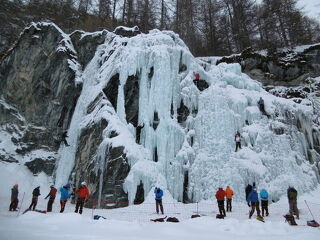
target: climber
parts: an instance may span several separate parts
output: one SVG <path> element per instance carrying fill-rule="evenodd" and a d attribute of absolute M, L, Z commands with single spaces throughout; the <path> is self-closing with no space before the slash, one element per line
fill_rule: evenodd
<path fill-rule="evenodd" d="M 250 185 L 249 182 L 245 189 L 245 193 L 246 197 L 245 198 L 249 207 L 250 207 L 249 201 L 247 201 L 248 197 L 252 190 L 252 185 Z"/>
<path fill-rule="evenodd" d="M 226 193 L 221 187 L 220 187 L 216 193 L 216 196 L 215 194 L 217 201 L 220 215 L 221 217 L 221 215 L 225 217 L 226 216 L 225 207 L 224 209 L 224 204 Z"/>
<path fill-rule="evenodd" d="M 54 186 L 55 185 L 51 185 L 50 187 L 50 191 L 48 195 L 44 198 L 47 199 L 49 196 L 49 200 L 47 206 L 47 212 L 52 212 L 52 206 L 55 199 L 57 190 Z"/>
<path fill-rule="evenodd" d="M 234 194 L 233 190 L 229 187 L 231 186 L 227 186 L 226 190 L 225 190 L 227 201 L 227 212 L 230 211 L 231 213 L 232 209 L 232 198 Z"/>
<path fill-rule="evenodd" d="M 235 139 L 236 147 L 235 151 L 236 153 L 239 147 L 241 150 L 241 136 L 238 130 L 237 133 L 235 135 Z"/>
<path fill-rule="evenodd" d="M 195 73 L 194 71 L 194 81 L 193 79 L 194 84 L 198 87 L 196 88 L 199 88 L 200 76 L 200 74 L 199 73 Z"/>
<path fill-rule="evenodd" d="M 29 207 L 29 209 L 30 211 L 32 207 L 33 212 L 35 210 L 38 200 L 38 196 L 42 195 L 40 193 L 40 186 L 39 186 L 35 188 L 32 193 L 33 197 L 32 198 L 32 202 Z"/>
<path fill-rule="evenodd" d="M 299 218 L 299 212 L 297 206 L 297 195 L 298 195 L 297 191 L 294 187 L 290 187 L 290 185 L 287 191 L 287 195 L 289 203 L 289 212 L 291 216 L 296 215 L 297 217 L 298 220 Z"/>
<path fill-rule="evenodd" d="M 68 131 L 64 131 L 62 135 L 62 140 L 60 141 L 63 141 L 65 145 L 66 146 L 70 146 L 67 141 L 66 138 L 68 137 L 67 132 Z"/>
<path fill-rule="evenodd" d="M 75 210 L 75 214 L 76 212 L 77 214 L 79 209 L 79 214 L 82 214 L 83 208 L 85 202 L 88 201 L 89 197 L 90 196 L 89 191 L 86 185 L 86 182 L 82 182 L 80 188 L 76 190 L 77 198 L 78 196 Z"/>
<path fill-rule="evenodd" d="M 268 194 L 267 190 L 263 189 L 260 192 L 261 205 L 262 211 L 262 217 L 264 217 L 264 212 L 266 212 L 266 216 L 269 216 L 268 207 Z"/>
<path fill-rule="evenodd" d="M 262 113 L 262 114 L 267 115 L 265 111 L 264 105 L 264 101 L 261 96 L 258 102 L 259 108 Z"/>
<path fill-rule="evenodd" d="M 19 194 L 18 188 L 18 184 L 14 184 L 12 189 L 11 190 L 11 202 L 9 207 L 9 211 L 17 211 L 18 201 L 19 203 L 18 196 L 18 192 Z"/>
<path fill-rule="evenodd" d="M 137 126 L 136 129 L 136 143 L 139 144 L 140 144 L 140 137 L 142 128 L 144 128 L 144 124 L 141 125 L 141 124 Z"/>
<path fill-rule="evenodd" d="M 257 188 L 255 187 L 253 187 L 251 192 L 248 197 L 247 202 L 250 202 L 251 204 L 251 210 L 249 214 L 249 218 L 250 220 L 255 210 L 257 211 L 257 216 L 260 218 L 262 218 L 260 214 L 259 201 L 259 197 L 257 192 Z"/>
<path fill-rule="evenodd" d="M 60 213 L 64 212 L 65 206 L 67 202 L 67 201 L 70 197 L 69 191 L 70 187 L 70 184 L 67 184 L 61 188 L 60 189 L 61 196 L 60 197 L 60 204 L 61 208 Z"/>
<path fill-rule="evenodd" d="M 156 187 L 154 191 L 155 195 L 156 205 L 156 211 L 158 215 L 159 213 L 159 208 L 160 206 L 161 213 L 164 214 L 163 206 L 162 204 L 163 190 L 157 187 Z"/>

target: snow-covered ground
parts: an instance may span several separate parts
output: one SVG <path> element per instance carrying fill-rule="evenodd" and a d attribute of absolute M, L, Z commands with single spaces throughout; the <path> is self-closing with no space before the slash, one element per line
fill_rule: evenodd
<path fill-rule="evenodd" d="M 175 202 L 168 198 L 164 200 L 165 216 L 176 217 L 181 221 L 179 223 L 157 222 L 151 222 L 150 219 L 158 218 L 163 216 L 155 214 L 155 205 L 150 194 L 146 202 L 140 205 L 134 205 L 124 208 L 108 210 L 100 210 L 84 209 L 83 215 L 74 213 L 74 206 L 68 202 L 65 213 L 59 214 L 59 197 L 55 201 L 52 213 L 44 214 L 32 212 L 17 216 L 18 212 L 8 212 L 9 198 L 0 195 L 0 240 L 29 240 L 66 239 L 70 240 L 93 239 L 110 239 L 114 240 L 129 239 L 147 240 L 152 239 L 230 239 L 266 239 L 270 240 L 283 239 L 306 239 L 311 240 L 319 239 L 320 229 L 306 226 L 306 221 L 312 218 L 304 202 L 306 198 L 317 222 L 320 218 L 320 188 L 313 193 L 299 197 L 298 206 L 300 213 L 300 218 L 297 222 L 299 226 L 290 226 L 284 222 L 282 215 L 288 211 L 288 205 L 285 198 L 269 206 L 270 216 L 265 218 L 265 224 L 254 219 L 248 219 L 248 207 L 243 203 L 234 203 L 233 213 L 228 213 L 224 220 L 216 219 L 217 207 L 216 202 L 202 202 L 198 204 L 184 204 Z M 47 201 L 43 199 L 44 193 L 39 199 L 38 209 L 45 209 Z M 24 210 L 29 205 L 31 200 L 30 196 L 24 199 L 21 209 Z M 107 219 L 93 220 L 92 215 L 102 215 Z M 191 219 L 191 215 L 198 213 L 203 217 Z"/>

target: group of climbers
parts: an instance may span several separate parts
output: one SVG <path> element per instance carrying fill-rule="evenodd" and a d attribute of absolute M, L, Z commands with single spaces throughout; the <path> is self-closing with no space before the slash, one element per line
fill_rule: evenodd
<path fill-rule="evenodd" d="M 257 216 L 260 218 L 264 217 L 265 216 L 269 216 L 268 205 L 268 194 L 267 190 L 263 189 L 260 191 L 260 195 L 262 212 L 262 216 L 261 216 L 259 196 L 257 190 L 255 183 L 253 183 L 253 185 L 248 184 L 245 189 L 245 193 L 248 206 L 252 208 L 251 209 L 249 213 L 249 218 L 251 218 L 255 211 L 257 212 Z"/>
<path fill-rule="evenodd" d="M 61 210 L 60 208 L 60 213 L 64 212 L 65 206 L 69 198 L 72 197 L 74 200 L 77 194 L 77 201 L 76 205 L 75 212 L 82 214 L 83 210 L 84 203 L 89 199 L 90 194 L 85 182 L 82 182 L 80 187 L 76 190 L 74 187 L 72 193 L 69 192 L 71 184 L 67 184 L 60 188 L 60 204 Z M 18 184 L 15 184 L 11 190 L 11 202 L 9 207 L 9 211 L 17 211 L 19 199 L 18 201 Z M 45 199 L 49 198 L 47 205 L 47 212 L 52 212 L 52 207 L 57 193 L 57 189 L 52 184 L 50 187 L 50 191 Z M 40 186 L 37 186 L 32 193 L 32 200 L 28 210 L 35 210 L 38 202 L 38 197 L 41 195 L 40 190 Z"/>
<path fill-rule="evenodd" d="M 251 208 L 249 214 L 249 219 L 252 217 L 255 211 L 257 212 L 257 218 L 263 219 L 264 216 L 269 216 L 268 206 L 269 196 L 267 190 L 263 189 L 260 192 L 262 215 L 260 210 L 259 197 L 255 183 L 252 185 L 248 184 L 245 189 L 245 197 L 249 207 Z M 64 212 L 67 201 L 72 195 L 72 194 L 77 195 L 77 200 L 75 212 L 82 214 L 84 204 L 89 198 L 89 191 L 85 182 L 82 182 L 80 187 L 72 193 L 68 193 L 71 186 L 69 183 L 60 188 L 61 197 L 60 198 L 60 202 L 61 208 L 60 213 Z M 226 217 L 226 212 L 232 212 L 232 200 L 234 193 L 230 186 L 227 186 L 225 191 L 221 186 L 215 194 L 217 201 L 219 212 L 219 216 Z M 289 203 L 289 213 L 291 216 L 296 215 L 299 220 L 299 214 L 297 206 L 297 190 L 290 186 L 287 191 L 287 195 Z M 163 215 L 164 214 L 163 203 L 162 205 L 163 190 L 157 187 L 154 190 L 156 205 L 156 211 L 159 215 L 159 208 Z M 11 190 L 11 201 L 9 211 L 17 211 L 18 201 L 18 184 L 15 184 Z M 51 185 L 49 194 L 44 199 L 50 198 L 47 205 L 47 212 L 51 212 L 54 201 L 56 196 L 57 190 L 53 185 Z M 32 204 L 29 206 L 29 210 L 35 210 L 38 200 L 38 196 L 40 196 L 40 185 L 33 190 Z M 227 202 L 226 206 L 227 210 L 225 212 L 225 198 Z"/>
<path fill-rule="evenodd" d="M 233 190 L 229 187 L 231 186 L 227 186 L 226 190 L 223 190 L 223 188 L 219 188 L 215 195 L 215 196 L 217 200 L 219 212 L 220 216 L 221 216 L 225 217 L 226 215 L 225 206 L 224 208 L 225 197 L 227 200 L 227 212 L 231 212 L 232 210 L 232 198 L 234 194 Z"/>
<path fill-rule="evenodd" d="M 251 218 L 256 210 L 257 214 L 257 217 L 261 219 L 266 216 L 269 216 L 269 211 L 268 207 L 269 203 L 269 195 L 267 189 L 262 189 L 258 195 L 256 184 L 254 182 L 253 185 L 248 184 L 245 189 L 245 198 L 250 209 L 249 214 L 249 218 Z M 219 211 L 219 216 L 226 217 L 225 205 L 224 207 L 225 197 L 227 200 L 227 212 L 232 212 L 232 198 L 234 195 L 234 193 L 230 186 L 227 186 L 226 190 L 220 187 L 214 196 L 216 197 Z M 289 204 L 289 212 L 291 216 L 296 215 L 299 220 L 299 214 L 297 206 L 297 190 L 292 187 L 289 187 L 287 193 Z M 261 204 L 262 216 L 260 209 L 260 202 L 261 200 Z M 259 197 L 261 198 L 259 202 Z"/>

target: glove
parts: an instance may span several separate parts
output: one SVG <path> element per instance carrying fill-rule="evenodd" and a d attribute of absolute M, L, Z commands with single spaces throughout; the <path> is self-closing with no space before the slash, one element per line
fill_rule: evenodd
<path fill-rule="evenodd" d="M 248 201 L 248 207 L 251 207 L 250 203 Z"/>

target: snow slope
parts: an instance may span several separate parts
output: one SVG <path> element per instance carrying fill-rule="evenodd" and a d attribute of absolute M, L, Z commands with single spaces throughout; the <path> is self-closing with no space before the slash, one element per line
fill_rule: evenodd
<path fill-rule="evenodd" d="M 306 226 L 306 221 L 312 219 L 303 200 L 307 200 L 317 221 L 320 217 L 320 205 L 319 201 L 320 192 L 319 188 L 311 195 L 299 196 L 298 205 L 300 212 L 300 218 L 297 222 L 299 226 L 290 226 L 284 222 L 282 215 L 286 213 L 288 206 L 285 197 L 278 202 L 269 206 L 270 216 L 265 218 L 265 223 L 257 221 L 253 218 L 248 220 L 247 206 L 242 203 L 234 203 L 233 210 L 224 220 L 216 219 L 217 209 L 217 203 L 209 201 L 203 202 L 198 205 L 190 204 L 175 203 L 170 199 L 164 199 L 165 216 L 177 217 L 180 221 L 179 223 L 163 223 L 149 222 L 153 219 L 163 216 L 154 213 L 155 209 L 154 199 L 139 205 L 133 205 L 122 209 L 99 210 L 84 209 L 83 215 L 73 213 L 74 206 L 68 202 L 64 213 L 59 213 L 59 202 L 55 201 L 52 213 L 42 214 L 35 212 L 28 212 L 17 217 L 17 212 L 7 212 L 8 198 L 0 198 L 0 236 L 2 240 L 26 240 L 70 239 L 111 239 L 115 240 L 126 239 L 173 239 L 177 240 L 184 239 L 235 239 L 246 240 L 261 239 L 276 240 L 280 239 L 293 240 L 298 240 L 302 239 L 315 240 L 319 238 L 319 228 L 313 228 Z M 38 209 L 45 209 L 46 201 L 40 198 Z M 28 198 L 23 202 L 22 209 L 27 207 L 32 198 Z M 93 220 L 91 215 L 99 215 L 108 219 Z M 200 213 L 201 218 L 190 219 L 191 214 Z"/>

